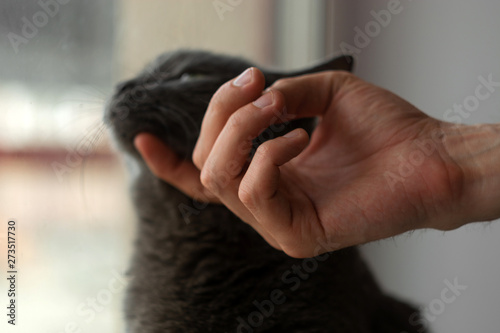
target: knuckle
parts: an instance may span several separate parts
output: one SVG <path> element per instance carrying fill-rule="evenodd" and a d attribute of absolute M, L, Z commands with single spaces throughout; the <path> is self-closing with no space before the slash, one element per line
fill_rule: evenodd
<path fill-rule="evenodd" d="M 247 182 L 246 181 L 242 181 L 238 190 L 238 197 L 241 202 L 250 210 L 254 209 L 255 207 L 255 193 L 256 195 L 255 187 Z"/>
<path fill-rule="evenodd" d="M 245 113 L 240 110 L 238 110 L 231 115 L 228 120 L 227 125 L 230 130 L 238 130 L 243 126 L 248 123 L 248 120 Z"/>
<path fill-rule="evenodd" d="M 200 181 L 202 185 L 216 196 L 220 196 L 225 188 L 227 188 L 233 180 L 230 174 L 227 170 L 218 170 L 214 168 L 210 168 L 204 167 L 201 172 L 200 177 Z"/>
<path fill-rule="evenodd" d="M 210 109 L 211 111 L 216 113 L 219 111 L 224 109 L 225 104 L 224 93 L 223 93 L 220 88 L 213 96 L 210 102 Z"/>
<path fill-rule="evenodd" d="M 219 189 L 216 178 L 213 172 L 210 172 L 207 168 L 203 168 L 201 172 L 200 177 L 201 184 L 211 192 L 215 194 L 219 193 Z"/>
<path fill-rule="evenodd" d="M 269 158 L 273 156 L 274 146 L 273 141 L 266 141 L 259 146 L 256 151 L 255 156 L 254 158 L 261 159 L 265 159 Z"/>

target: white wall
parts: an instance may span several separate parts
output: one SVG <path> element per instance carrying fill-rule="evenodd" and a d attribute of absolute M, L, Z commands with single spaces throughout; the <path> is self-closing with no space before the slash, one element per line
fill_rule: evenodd
<path fill-rule="evenodd" d="M 115 50 L 115 62 L 117 66 L 117 80 L 127 79 L 133 76 L 161 53 L 181 48 L 210 50 L 210 51 L 244 57 L 259 64 L 267 64 L 272 57 L 272 51 L 269 46 L 273 37 L 271 18 L 273 14 L 273 3 L 266 0 L 234 1 L 165 0 L 150 0 L 146 1 L 126 0 L 120 0 L 118 4 Z"/>
<path fill-rule="evenodd" d="M 324 0 L 311 1 L 293 0 L 277 0 L 272 2 L 275 8 L 273 37 L 275 37 L 274 43 L 267 46 L 274 49 L 274 63 L 281 68 L 299 68 L 322 59 L 325 53 L 325 46 L 324 37 L 326 33 L 325 24 L 325 20 L 326 16 L 324 12 L 326 8 Z"/>
<path fill-rule="evenodd" d="M 473 94 L 478 83 L 478 77 L 492 75 L 494 81 L 500 82 L 500 2 L 491 0 L 443 0 L 439 1 L 423 0 L 401 0 L 401 13 L 391 16 L 391 22 L 372 38 L 368 46 L 360 48 L 356 66 L 356 74 L 367 80 L 389 89 L 408 100 L 428 114 L 444 120 L 446 110 L 452 108 L 454 104 L 462 104 L 466 97 Z M 427 306 L 432 305 L 436 314 L 431 317 L 433 332 L 498 332 L 500 325 L 500 222 L 489 224 L 473 224 L 452 232 L 420 231 L 364 246 L 364 251 L 382 283 L 389 291 Z M 347 6 L 344 1 L 335 1 L 343 10 L 343 15 L 340 38 L 334 42 L 338 51 L 341 41 L 355 46 L 353 29 L 357 26 L 364 31 L 367 23 L 374 20 L 370 12 L 388 8 L 389 0 L 353 1 Z M 481 102 L 478 109 L 466 117 L 460 117 L 465 123 L 500 122 L 500 88 L 489 99 Z M 442 291 L 446 288 L 445 280 L 452 282 L 456 278 L 459 284 L 468 286 L 450 305 L 440 301 Z"/>

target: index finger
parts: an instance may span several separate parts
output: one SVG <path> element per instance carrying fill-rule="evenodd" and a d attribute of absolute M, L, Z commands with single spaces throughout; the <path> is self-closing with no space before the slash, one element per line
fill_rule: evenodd
<path fill-rule="evenodd" d="M 252 67 L 245 71 L 236 78 L 223 84 L 213 96 L 210 102 L 206 113 L 203 120 L 199 137 L 193 152 L 193 162 L 197 168 L 201 170 L 216 140 L 229 118 L 236 110 L 253 101 L 260 96 L 265 86 L 265 79 L 263 73 L 256 68 Z"/>

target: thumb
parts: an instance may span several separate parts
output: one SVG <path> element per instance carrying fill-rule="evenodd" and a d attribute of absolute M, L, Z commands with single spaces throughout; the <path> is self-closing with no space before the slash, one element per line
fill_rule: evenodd
<path fill-rule="evenodd" d="M 200 172 L 191 161 L 179 158 L 172 150 L 159 139 L 151 134 L 147 133 L 139 133 L 134 140 L 134 145 L 151 171 L 154 175 L 172 185 L 187 195 L 201 202 L 221 203 L 218 199 L 201 184 L 200 179 Z"/>

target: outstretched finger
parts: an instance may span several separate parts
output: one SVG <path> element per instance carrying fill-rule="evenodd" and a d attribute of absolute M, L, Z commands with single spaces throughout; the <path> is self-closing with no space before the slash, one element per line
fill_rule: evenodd
<path fill-rule="evenodd" d="M 265 78 L 261 71 L 253 67 L 246 70 L 236 78 L 223 84 L 213 96 L 210 102 L 201 127 L 200 134 L 193 153 L 193 163 L 201 170 L 217 138 L 231 115 L 237 110 L 256 99 L 260 96 L 265 86 Z"/>
<path fill-rule="evenodd" d="M 266 142 L 259 147 L 247 171 L 240 184 L 238 195 L 239 199 L 252 214 L 258 225 L 262 226 L 280 245 L 287 254 L 298 257 L 304 250 L 299 242 L 309 235 L 304 234 L 294 221 L 294 210 L 302 210 L 301 215 L 304 216 L 311 212 L 307 207 L 294 207 L 292 202 L 307 202 L 300 191 L 294 188 L 293 184 L 284 182 L 281 167 L 298 155 L 304 150 L 308 142 L 307 133 L 302 129 L 297 129 L 283 136 Z"/>

